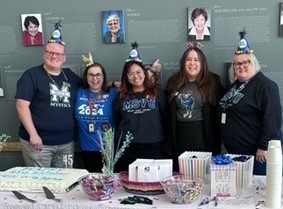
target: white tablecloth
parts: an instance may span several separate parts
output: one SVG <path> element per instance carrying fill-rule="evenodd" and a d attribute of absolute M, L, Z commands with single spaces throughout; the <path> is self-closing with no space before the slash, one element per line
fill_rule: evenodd
<path fill-rule="evenodd" d="M 241 191 L 237 197 L 219 201 L 217 207 L 214 206 L 214 202 L 204 206 L 200 207 L 198 205 L 203 198 L 209 194 L 209 188 L 205 189 L 200 200 L 190 204 L 175 204 L 171 203 L 165 194 L 160 195 L 146 196 L 153 200 L 153 205 L 138 204 L 132 205 L 126 205 L 120 204 L 120 200 L 130 196 L 134 196 L 134 194 L 127 193 L 122 187 L 119 188 L 111 199 L 104 201 L 97 201 L 89 200 L 87 195 L 81 190 L 80 185 L 68 193 L 64 194 L 56 194 L 56 197 L 63 199 L 64 202 L 58 203 L 53 200 L 48 200 L 43 192 L 41 193 L 22 193 L 26 196 L 37 201 L 35 204 L 23 200 L 19 200 L 14 196 L 12 192 L 0 192 L 0 209 L 109 209 L 127 209 L 125 208 L 134 209 L 171 209 L 175 208 L 200 209 L 236 209 L 265 208 L 264 203 L 256 207 L 255 205 L 259 203 L 259 201 L 264 201 L 265 197 L 265 177 L 256 176 L 253 185 L 248 189 Z"/>

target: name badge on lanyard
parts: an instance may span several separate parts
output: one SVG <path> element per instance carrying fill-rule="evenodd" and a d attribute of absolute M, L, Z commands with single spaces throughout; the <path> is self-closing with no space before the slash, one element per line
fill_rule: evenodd
<path fill-rule="evenodd" d="M 226 113 L 224 111 L 221 116 L 221 122 L 222 124 L 226 124 Z"/>
<path fill-rule="evenodd" d="M 100 92 L 98 92 L 93 102 L 91 99 L 89 94 L 89 100 L 88 98 L 89 103 L 90 115 L 90 120 L 88 124 L 88 129 L 89 133 L 94 133 L 95 131 L 95 122 L 93 120 L 92 115 L 93 111 L 95 108 L 95 104 L 100 97 Z"/>
<path fill-rule="evenodd" d="M 94 133 L 95 131 L 95 126 L 94 122 L 89 122 L 88 126 L 88 130 L 90 133 Z"/>

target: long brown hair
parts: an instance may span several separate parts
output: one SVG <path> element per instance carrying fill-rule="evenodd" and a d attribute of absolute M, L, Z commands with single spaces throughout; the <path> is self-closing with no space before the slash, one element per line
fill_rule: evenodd
<path fill-rule="evenodd" d="M 187 84 L 188 80 L 187 78 L 186 65 L 186 61 L 187 57 L 191 51 L 195 51 L 197 53 L 198 57 L 201 67 L 199 75 L 197 76 L 196 83 L 197 87 L 201 94 L 203 99 L 204 103 L 214 104 L 214 106 L 217 102 L 217 98 L 218 100 L 216 93 L 216 84 L 214 74 L 210 72 L 206 58 L 204 54 L 200 49 L 195 47 L 191 47 L 186 50 L 183 54 L 180 60 L 180 67 L 179 71 L 170 77 L 167 83 L 166 89 L 167 89 L 170 95 L 168 100 L 171 100 L 178 91 Z"/>
<path fill-rule="evenodd" d="M 130 95 L 134 93 L 132 88 L 132 84 L 129 82 L 127 74 L 131 66 L 135 65 L 135 64 L 141 67 L 145 75 L 144 83 L 143 83 L 145 90 L 146 94 L 150 97 L 148 98 L 153 98 L 157 96 L 158 89 L 158 85 L 157 84 L 150 81 L 147 70 L 141 62 L 133 61 L 129 61 L 131 62 L 126 62 L 123 68 L 123 70 L 121 78 L 120 95 L 120 99 L 123 100 L 124 100 L 130 97 Z"/>

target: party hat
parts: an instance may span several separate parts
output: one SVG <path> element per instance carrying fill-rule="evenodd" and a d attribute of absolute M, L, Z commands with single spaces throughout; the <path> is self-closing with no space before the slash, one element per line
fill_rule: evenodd
<path fill-rule="evenodd" d="M 137 51 L 138 46 L 137 42 L 133 42 L 135 43 L 131 43 L 132 49 L 129 54 L 129 58 L 124 62 L 128 62 L 133 61 L 134 63 L 134 61 L 142 63 L 142 60 L 140 59 L 138 49 Z"/>
<path fill-rule="evenodd" d="M 64 46 L 65 44 L 64 40 L 63 42 L 62 40 L 61 25 L 61 20 L 59 20 L 59 21 L 55 23 L 54 28 L 55 28 L 53 32 L 50 40 L 48 40 L 48 43 L 58 43 Z"/>
<path fill-rule="evenodd" d="M 235 52 L 236 55 L 241 54 L 252 54 L 253 52 L 254 51 L 250 49 L 249 43 L 246 37 L 246 33 L 245 28 L 244 30 L 239 32 L 240 37 L 240 41 L 237 49 Z"/>
<path fill-rule="evenodd" d="M 94 62 L 93 58 L 90 52 L 89 51 L 88 57 L 84 55 L 82 55 L 82 59 L 85 64 L 86 68 L 87 67 L 93 64 Z"/>
<path fill-rule="evenodd" d="M 200 49 L 204 47 L 204 45 L 199 42 L 188 42 L 186 45 L 186 47 L 187 49 L 192 48 L 199 48 Z"/>

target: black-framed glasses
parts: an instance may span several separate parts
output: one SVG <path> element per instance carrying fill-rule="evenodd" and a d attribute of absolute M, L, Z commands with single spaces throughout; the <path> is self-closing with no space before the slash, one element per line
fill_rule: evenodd
<path fill-rule="evenodd" d="M 54 56 L 55 54 L 55 57 L 61 58 L 66 54 L 62 53 L 54 52 L 46 50 L 45 53 L 50 56 Z"/>
<path fill-rule="evenodd" d="M 250 60 L 246 60 L 242 62 L 237 62 L 233 63 L 234 68 L 239 69 L 242 65 L 244 68 L 248 67 L 251 61 Z"/>
<path fill-rule="evenodd" d="M 99 80 L 102 79 L 103 75 L 104 74 L 100 73 L 95 74 L 89 73 L 88 75 L 87 73 L 87 78 L 92 79 L 96 78 L 97 79 Z"/>

